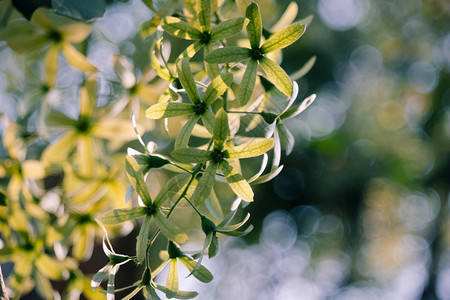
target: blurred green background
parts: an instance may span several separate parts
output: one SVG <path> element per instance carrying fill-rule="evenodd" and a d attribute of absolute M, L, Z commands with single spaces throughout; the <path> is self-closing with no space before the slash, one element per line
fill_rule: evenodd
<path fill-rule="evenodd" d="M 180 289 L 200 291 L 199 299 L 450 299 L 450 217 L 449 212 L 450 164 L 450 4 L 447 0 L 306 0 L 298 2 L 300 19 L 312 14 L 315 18 L 301 39 L 283 51 L 283 69 L 292 74 L 312 56 L 318 57 L 313 69 L 299 81 L 299 101 L 313 93 L 318 94 L 315 103 L 296 119 L 289 120 L 287 125 L 296 137 L 295 150 L 282 158 L 283 170 L 272 182 L 255 187 L 255 201 L 247 207 L 256 230 L 243 239 L 222 239 L 220 256 L 204 262 L 216 277 L 212 283 L 202 284 L 189 279 L 181 282 Z M 139 25 L 152 14 L 137 0 L 124 3 L 114 2 L 109 5 L 104 17 L 94 23 L 94 35 L 87 50 L 88 58 L 106 74 L 114 74 L 110 58 L 113 53 L 119 53 L 132 59 L 137 72 L 142 73 L 148 64 L 150 40 L 142 41 L 138 34 Z M 3 41 L 0 45 L 0 111 L 14 120 L 18 114 L 18 99 L 23 96 L 20 68 L 12 58 L 12 52 Z M 264 25 L 270 28 L 289 5 L 289 1 L 267 1 L 260 1 Z M 80 77 L 67 69 L 59 82 L 68 100 L 74 94 L 69 85 L 80 82 Z M 149 132 L 146 137 L 156 141 L 162 152 L 169 142 L 158 132 Z M 69 113 L 76 104 L 66 101 L 64 110 Z M 17 85 L 10 85 L 10 74 L 16 76 Z M 1 149 L 0 155 L 6 156 L 5 149 Z"/>

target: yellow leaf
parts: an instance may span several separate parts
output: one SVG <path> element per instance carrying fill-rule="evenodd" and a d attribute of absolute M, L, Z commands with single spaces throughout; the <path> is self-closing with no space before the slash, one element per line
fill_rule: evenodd
<path fill-rule="evenodd" d="M 58 61 L 60 49 L 60 45 L 58 44 L 52 44 L 48 50 L 45 57 L 45 80 L 46 84 L 50 87 L 54 87 L 58 68 Z"/>
<path fill-rule="evenodd" d="M 43 163 L 37 160 L 28 160 L 22 163 L 22 170 L 24 177 L 32 179 L 40 179 L 44 178 L 45 175 L 45 171 Z"/>
<path fill-rule="evenodd" d="M 62 45 L 62 50 L 66 59 L 69 64 L 83 72 L 97 71 L 97 68 L 90 63 L 85 56 L 78 51 L 75 47 L 68 42 L 63 42 Z"/>
<path fill-rule="evenodd" d="M 77 137 L 77 133 L 71 132 L 61 138 L 56 142 L 45 149 L 40 160 L 46 163 L 54 163 L 61 162 L 67 159 L 75 144 Z"/>
<path fill-rule="evenodd" d="M 62 34 L 64 39 L 73 43 L 78 43 L 84 41 L 89 35 L 91 31 L 91 27 L 88 25 L 83 23 L 77 22 L 75 23 L 69 24 L 61 26 L 58 28 L 61 33 Z"/>
<path fill-rule="evenodd" d="M 136 134 L 133 128 L 131 121 L 116 119 L 107 119 L 101 121 L 95 125 L 93 129 L 92 134 L 98 137 L 109 140 L 114 140 L 127 141 L 131 140 L 136 139 Z M 138 132 L 142 132 L 142 128 L 138 128 Z"/>
<path fill-rule="evenodd" d="M 37 24 L 41 27 L 49 30 L 53 30 L 56 29 L 54 23 L 49 14 L 50 10 L 43 7 L 39 7 L 41 8 L 36 9 L 31 18 L 31 21 L 36 24 Z"/>
<path fill-rule="evenodd" d="M 76 161 L 80 176 L 81 175 L 87 177 L 92 177 L 94 169 L 95 161 L 94 150 L 95 152 L 94 143 L 91 137 L 85 135 L 81 135 L 78 139 L 77 144 Z"/>
<path fill-rule="evenodd" d="M 47 254 L 43 253 L 37 258 L 36 262 L 36 266 L 41 273 L 47 277 L 53 280 L 60 280 L 62 277 L 63 270 L 61 266 L 60 262 L 58 262 L 54 259 L 50 257 Z"/>
<path fill-rule="evenodd" d="M 91 116 L 96 106 L 97 90 L 97 76 L 94 74 L 89 74 L 81 89 L 79 97 L 80 97 L 80 115 L 85 116 Z"/>

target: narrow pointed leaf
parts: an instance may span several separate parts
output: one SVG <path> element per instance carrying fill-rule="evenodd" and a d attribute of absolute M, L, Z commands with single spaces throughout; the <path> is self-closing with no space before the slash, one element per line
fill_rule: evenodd
<path fill-rule="evenodd" d="M 132 220 L 145 216 L 147 212 L 145 207 L 133 207 L 135 208 L 119 209 L 115 209 L 109 212 L 99 219 L 103 224 L 113 225 L 127 221 Z"/>
<path fill-rule="evenodd" d="M 201 115 L 201 117 L 203 124 L 209 133 L 213 133 L 214 124 L 215 120 L 215 115 L 208 109 L 207 109 L 204 114 Z"/>
<path fill-rule="evenodd" d="M 228 38 L 240 32 L 248 23 L 248 19 L 244 18 L 240 17 L 242 18 L 238 18 L 227 20 L 222 22 L 217 26 L 211 30 L 211 40 L 213 41 L 217 41 L 219 40 Z"/>
<path fill-rule="evenodd" d="M 157 119 L 174 117 L 183 115 L 187 115 L 195 112 L 193 104 L 183 103 L 174 103 L 171 102 L 167 103 L 158 103 L 153 105 L 146 110 L 146 117 L 150 119 Z"/>
<path fill-rule="evenodd" d="M 248 212 L 246 216 L 241 222 L 240 222 L 236 224 L 232 225 L 224 226 L 218 226 L 216 230 L 219 232 L 227 232 L 236 230 L 243 226 L 248 220 L 250 218 L 250 214 Z"/>
<path fill-rule="evenodd" d="M 163 18 L 172 14 L 176 9 L 180 0 L 168 0 L 153 16 L 151 19 L 147 21 L 142 24 L 139 30 L 142 38 L 145 39 L 154 33 L 155 33 Z"/>
<path fill-rule="evenodd" d="M 218 164 L 212 163 L 210 163 L 200 179 L 198 183 L 194 193 L 191 198 L 191 200 L 196 206 L 202 204 L 207 198 L 210 194 L 213 187 L 215 181 L 215 177 L 218 166 Z"/>
<path fill-rule="evenodd" d="M 237 100 L 240 106 L 242 106 L 246 105 L 249 101 L 252 95 L 255 86 L 256 80 L 258 61 L 251 59 L 248 63 L 245 71 L 240 85 L 239 88 Z"/>
<path fill-rule="evenodd" d="M 161 299 L 156 292 L 152 285 L 146 285 L 147 296 L 148 298 L 146 299 L 153 300 L 161 300 Z"/>
<path fill-rule="evenodd" d="M 259 184 L 267 182 L 271 180 L 277 176 L 282 170 L 284 166 L 282 165 L 277 168 L 273 170 L 269 173 L 259 177 L 259 178 L 252 182 L 252 184 Z"/>
<path fill-rule="evenodd" d="M 282 68 L 267 57 L 262 57 L 260 61 L 260 65 L 263 70 L 266 74 L 271 82 L 283 93 L 287 96 L 291 96 L 292 92 L 292 83 L 290 78 Z"/>
<path fill-rule="evenodd" d="M 152 200 L 145 182 L 144 180 L 144 176 L 141 170 L 139 165 L 133 156 L 127 155 L 126 158 L 126 170 L 128 178 L 130 182 L 133 186 L 137 193 L 142 199 L 142 200 L 146 206 L 152 206 Z"/>
<path fill-rule="evenodd" d="M 213 188 L 210 194 L 205 203 L 206 206 L 211 214 L 215 217 L 219 219 L 222 219 L 223 217 L 223 210 L 220 202 Z"/>
<path fill-rule="evenodd" d="M 212 281 L 213 277 L 209 270 L 204 267 L 205 266 L 199 265 L 197 266 L 197 262 L 196 262 L 188 257 L 184 256 L 183 257 L 179 257 L 180 262 L 184 264 L 189 270 L 191 272 L 197 267 L 197 268 L 192 274 L 193 276 L 202 282 L 207 283 L 211 281 Z"/>
<path fill-rule="evenodd" d="M 172 156 L 178 160 L 183 162 L 190 163 L 204 163 L 210 160 L 211 158 L 211 151 L 209 151 L 193 148 L 179 148 L 181 149 L 177 149 L 171 153 Z"/>
<path fill-rule="evenodd" d="M 180 174 L 172 178 L 166 183 L 158 194 L 154 201 L 154 205 L 158 207 L 160 207 L 165 201 L 170 200 L 186 185 L 190 178 L 190 174 Z"/>
<path fill-rule="evenodd" d="M 303 100 L 300 104 L 296 106 L 289 109 L 279 116 L 281 120 L 292 118 L 303 112 L 306 109 L 313 103 L 316 98 L 316 94 L 312 94 L 312 95 Z"/>
<path fill-rule="evenodd" d="M 210 26 L 211 20 L 210 22 L 211 14 L 211 0 L 198 0 L 197 3 L 197 7 L 198 15 L 197 13 L 198 20 L 200 24 L 202 32 L 209 32 L 210 30 Z"/>
<path fill-rule="evenodd" d="M 169 81 L 173 80 L 173 78 L 169 71 L 164 65 L 160 63 L 155 53 L 155 50 L 152 50 L 151 53 L 151 64 L 153 69 L 155 70 L 159 77 L 160 77 L 165 80 Z"/>
<path fill-rule="evenodd" d="M 242 61 L 251 57 L 250 53 L 250 49 L 241 47 L 233 46 L 228 47 L 220 48 L 213 51 L 205 56 L 205 61 L 208 63 L 227 63 L 238 62 Z"/>
<path fill-rule="evenodd" d="M 300 38 L 300 37 L 304 32 L 306 25 L 297 23 L 294 23 L 286 28 L 279 31 L 274 34 L 261 46 L 261 50 L 265 53 L 269 53 L 286 47 L 290 45 Z"/>
<path fill-rule="evenodd" d="M 178 291 L 173 291 L 169 289 L 168 288 L 158 284 L 155 284 L 157 289 L 165 293 L 168 298 L 186 299 L 190 299 L 194 298 L 198 296 L 198 293 L 196 292 L 184 291 L 176 290 Z"/>
<path fill-rule="evenodd" d="M 101 283 L 108 274 L 110 271 L 112 267 L 110 264 L 107 264 L 107 265 L 100 269 L 93 277 L 91 281 L 91 286 L 93 290 L 94 290 L 99 287 Z"/>
<path fill-rule="evenodd" d="M 113 61 L 114 69 L 121 83 L 124 88 L 129 89 L 135 85 L 136 83 L 136 78 L 134 74 L 134 69 L 132 65 L 128 59 L 122 56 L 118 55 L 113 55 Z"/>
<path fill-rule="evenodd" d="M 151 215 L 147 214 L 144 219 L 144 221 L 141 226 L 139 234 L 137 238 L 136 249 L 136 256 L 139 263 L 142 264 L 144 261 L 146 256 L 146 252 L 148 243 L 148 237 L 150 229 Z"/>
<path fill-rule="evenodd" d="M 189 63 L 184 57 L 181 62 L 177 67 L 177 68 L 179 79 L 190 99 L 194 104 L 196 104 L 200 103 L 200 97 L 190 68 Z"/>
<path fill-rule="evenodd" d="M 181 232 L 181 230 L 175 224 L 170 221 L 159 211 L 157 211 L 154 215 L 155 222 L 156 222 L 162 234 L 163 234 L 170 240 L 174 241 L 179 244 L 184 244 L 188 239 L 187 235 Z"/>
<path fill-rule="evenodd" d="M 260 45 L 261 38 L 262 32 L 262 22 L 259 7 L 257 4 L 253 2 L 247 7 L 246 14 L 246 18 L 248 18 L 250 22 L 248 23 L 247 28 L 248 37 L 250 42 L 251 47 L 254 49 L 259 49 Z"/>
<path fill-rule="evenodd" d="M 231 188 L 236 194 L 237 196 L 241 197 L 244 201 L 248 202 L 252 202 L 254 194 L 248 182 L 226 161 L 222 161 L 220 164 L 220 167 L 224 176 L 225 176 L 228 183 Z"/>
<path fill-rule="evenodd" d="M 62 50 L 64 54 L 64 56 L 69 64 L 83 72 L 97 71 L 97 68 L 88 61 L 88 59 L 73 46 L 69 43 L 62 43 Z"/>
<path fill-rule="evenodd" d="M 297 80 L 301 78 L 305 75 L 311 70 L 314 65 L 316 60 L 316 56 L 313 56 L 297 71 L 291 75 L 292 80 Z"/>
<path fill-rule="evenodd" d="M 276 32 L 289 25 L 294 22 L 294 21 L 297 16 L 298 12 L 298 6 L 296 2 L 292 1 L 285 10 L 283 14 L 277 22 L 276 24 L 271 27 L 271 32 Z"/>
<path fill-rule="evenodd" d="M 237 237 L 241 237 L 246 235 L 252 231 L 253 229 L 253 225 L 249 225 L 246 230 L 242 231 L 217 231 L 225 235 Z"/>
<path fill-rule="evenodd" d="M 188 143 L 194 127 L 198 122 L 200 116 L 196 114 L 192 114 L 188 121 L 186 123 L 181 129 L 175 141 L 175 145 L 174 147 L 175 149 L 186 148 L 188 145 Z"/>
<path fill-rule="evenodd" d="M 185 39 L 192 40 L 199 40 L 201 37 L 201 33 L 198 29 L 176 17 L 167 16 L 163 19 L 162 24 L 164 31 L 174 36 Z"/>
<path fill-rule="evenodd" d="M 196 42 L 188 46 L 177 59 L 177 63 L 183 59 L 184 58 L 186 58 L 188 60 L 195 56 L 196 53 L 202 48 L 204 44 L 199 41 L 196 41 Z"/>
<path fill-rule="evenodd" d="M 203 97 L 203 101 L 205 104 L 207 108 L 230 87 L 232 83 L 233 79 L 233 74 L 231 73 L 227 73 L 214 78 L 213 80 L 207 88 Z"/>
<path fill-rule="evenodd" d="M 232 159 L 237 158 L 247 158 L 259 156 L 267 152 L 273 147 L 274 143 L 273 139 L 266 139 L 255 139 L 249 142 L 227 149 L 228 157 Z"/>
<path fill-rule="evenodd" d="M 213 79 L 219 76 L 221 72 L 217 63 L 209 63 L 205 62 L 205 64 L 204 64 L 206 72 L 209 78 Z M 204 57 L 206 56 L 213 51 L 213 48 L 212 43 L 207 43 L 202 45 L 204 45 Z"/>
<path fill-rule="evenodd" d="M 225 142 L 228 138 L 229 134 L 229 130 L 228 117 L 226 112 L 221 108 L 217 113 L 216 115 L 216 119 L 214 125 L 213 134 L 214 144 L 214 148 L 219 150 L 223 149 L 224 144 Z"/>
<path fill-rule="evenodd" d="M 55 85 L 55 81 L 58 69 L 58 61 L 60 49 L 60 46 L 57 44 L 52 44 L 47 51 L 45 58 L 45 83 L 50 87 L 54 87 Z"/>
<path fill-rule="evenodd" d="M 36 260 L 35 262 L 36 266 L 41 273 L 50 279 L 55 280 L 60 280 L 62 277 L 63 272 L 63 268 L 61 264 L 54 259 L 44 253 L 42 253 Z"/>
<path fill-rule="evenodd" d="M 124 300 L 129 300 L 131 299 L 137 294 L 144 288 L 144 285 L 140 285 L 138 286 L 131 292 L 126 296 L 123 298 L 121 299 Z"/>
<path fill-rule="evenodd" d="M 292 134 L 286 127 L 284 124 L 280 123 L 281 124 L 277 124 L 277 129 L 279 134 L 280 140 L 285 149 L 286 153 L 286 155 L 289 155 L 292 151 L 294 146 L 295 140 L 295 139 Z"/>
<path fill-rule="evenodd" d="M 115 296 L 115 276 L 119 268 L 119 266 L 114 266 L 111 271 L 108 279 L 107 288 L 107 292 L 106 290 L 107 296 L 107 300 L 114 300 Z"/>
<path fill-rule="evenodd" d="M 219 248 L 219 244 L 217 236 L 214 234 L 213 233 L 210 245 L 208 249 L 208 257 L 211 258 L 217 255 Z"/>

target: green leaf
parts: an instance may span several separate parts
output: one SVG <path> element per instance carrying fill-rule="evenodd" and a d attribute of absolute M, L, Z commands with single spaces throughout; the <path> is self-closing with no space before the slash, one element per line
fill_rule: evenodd
<path fill-rule="evenodd" d="M 270 171 L 269 173 L 262 176 L 261 176 L 252 182 L 252 184 L 259 184 L 267 182 L 271 180 L 277 176 L 282 170 L 284 166 L 282 165 Z"/>
<path fill-rule="evenodd" d="M 158 284 L 155 284 L 157 289 L 165 293 L 168 298 L 186 299 L 190 299 L 194 298 L 199 295 L 198 294 L 197 292 L 182 291 L 178 290 L 177 291 L 173 291 L 169 289 L 168 288 Z"/>
<path fill-rule="evenodd" d="M 292 92 L 292 83 L 290 78 L 282 68 L 267 57 L 262 57 L 259 62 L 261 67 L 268 77 L 273 84 L 283 93 L 287 96 L 291 96 Z"/>
<path fill-rule="evenodd" d="M 190 163 L 204 163 L 210 160 L 211 160 L 211 151 L 209 151 L 193 148 L 179 148 L 181 149 L 177 149 L 171 153 L 172 156 L 178 160 L 183 162 Z"/>
<path fill-rule="evenodd" d="M 193 57 L 194 57 L 197 52 L 202 48 L 204 44 L 202 42 L 198 41 L 196 41 L 196 42 L 188 46 L 177 59 L 177 63 L 183 59 L 184 58 L 188 59 L 189 60 Z"/>
<path fill-rule="evenodd" d="M 246 217 L 240 222 L 236 224 L 232 225 L 224 226 L 218 226 L 216 229 L 217 232 L 222 232 L 220 233 L 226 232 L 233 231 L 238 229 L 244 225 L 248 220 L 250 217 L 250 215 L 251 214 L 247 213 Z"/>
<path fill-rule="evenodd" d="M 208 63 L 226 63 L 239 62 L 246 59 L 251 57 L 250 49 L 241 47 L 233 46 L 228 47 L 220 48 L 213 51 L 205 56 L 205 61 Z"/>
<path fill-rule="evenodd" d="M 313 56 L 297 71 L 291 75 L 292 80 L 297 80 L 301 78 L 305 75 L 311 70 L 314 65 L 316 60 L 316 56 Z"/>
<path fill-rule="evenodd" d="M 172 14 L 176 9 L 180 0 L 168 0 L 153 16 L 151 19 L 143 23 L 140 28 L 140 34 L 143 39 L 145 39 L 154 33 L 164 17 Z"/>
<path fill-rule="evenodd" d="M 203 101 L 205 104 L 207 108 L 230 87 L 232 83 L 233 79 L 233 74 L 231 73 L 227 73 L 214 78 L 212 81 L 208 86 L 203 97 Z"/>
<path fill-rule="evenodd" d="M 201 115 L 201 117 L 203 124 L 208 131 L 208 132 L 213 133 L 214 124 L 215 120 L 215 115 L 208 109 L 207 109 L 204 114 Z"/>
<path fill-rule="evenodd" d="M 173 78 L 168 69 L 160 63 L 155 53 L 155 50 L 151 51 L 151 64 L 153 69 L 154 69 L 158 76 L 165 80 L 169 81 L 173 80 Z"/>
<path fill-rule="evenodd" d="M 206 63 L 204 64 L 206 72 L 209 78 L 213 79 L 219 76 L 221 72 L 220 71 L 218 64 L 214 63 L 208 63 L 204 62 Z M 204 53 L 203 55 L 204 57 L 213 51 L 213 47 L 211 43 L 202 44 L 204 45 Z"/>
<path fill-rule="evenodd" d="M 159 207 L 166 201 L 171 199 L 186 185 L 189 180 L 191 176 L 190 174 L 180 174 L 176 176 L 171 178 L 163 187 L 156 197 L 154 201 L 154 206 Z"/>
<path fill-rule="evenodd" d="M 93 277 L 91 281 L 91 286 L 93 290 L 94 290 L 99 287 L 101 283 L 108 274 L 110 271 L 113 265 L 107 264 L 96 273 Z"/>
<path fill-rule="evenodd" d="M 107 299 L 108 298 L 114 297 L 115 289 L 115 276 L 119 268 L 119 266 L 114 266 L 111 271 L 109 275 L 107 286 L 107 292 L 106 290 L 107 295 Z"/>
<path fill-rule="evenodd" d="M 136 256 L 139 263 L 142 264 L 144 261 L 146 257 L 147 248 L 148 244 L 148 237 L 150 229 L 151 215 L 146 215 L 143 223 L 141 226 L 139 234 L 137 238 L 136 249 Z"/>
<path fill-rule="evenodd" d="M 197 7 L 198 15 L 197 13 L 198 20 L 200 24 L 202 32 L 209 32 L 210 30 L 211 4 L 211 0 L 198 0 L 197 3 Z"/>
<path fill-rule="evenodd" d="M 219 219 L 223 218 L 223 212 L 222 207 L 220 201 L 215 192 L 213 188 L 210 194 L 205 203 L 205 204 L 209 211 L 214 217 Z"/>
<path fill-rule="evenodd" d="M 76 125 L 77 123 L 78 122 L 68 117 L 64 114 L 59 112 L 50 112 L 47 116 L 45 121 L 46 125 L 50 126 L 74 128 Z"/>
<path fill-rule="evenodd" d="M 177 70 L 180 82 L 188 95 L 193 104 L 198 104 L 201 102 L 196 85 L 195 81 L 194 79 L 188 62 L 187 59 L 183 58 L 179 64 L 177 66 Z M 181 64 L 181 69 L 180 67 Z"/>
<path fill-rule="evenodd" d="M 236 194 L 238 196 L 243 200 L 247 202 L 252 202 L 254 194 L 248 182 L 243 178 L 241 174 L 236 171 L 228 162 L 224 160 L 220 163 L 220 167 L 224 176 L 225 176 L 228 183 L 231 188 Z"/>
<path fill-rule="evenodd" d="M 222 107 L 217 113 L 216 115 L 216 119 L 214 123 L 213 133 L 214 145 L 214 149 L 217 149 L 222 150 L 224 146 L 225 141 L 228 139 L 229 134 L 229 130 L 228 117 L 226 112 L 225 112 Z"/>
<path fill-rule="evenodd" d="M 159 211 L 157 211 L 153 216 L 162 234 L 164 235 L 170 240 L 174 241 L 179 244 L 184 244 L 188 239 L 187 235 L 181 232 L 181 231 L 175 224 L 170 221 Z"/>
<path fill-rule="evenodd" d="M 273 139 L 268 139 L 262 138 L 260 139 L 255 139 L 249 142 L 236 146 L 227 149 L 228 157 L 232 159 L 237 158 L 247 158 L 259 156 L 263 154 L 272 148 L 274 144 Z"/>
<path fill-rule="evenodd" d="M 251 59 L 248 63 L 240 85 L 239 88 L 237 100 L 240 106 L 242 106 L 246 105 L 249 101 L 252 95 L 255 86 L 256 80 L 258 61 Z"/>
<path fill-rule="evenodd" d="M 261 46 L 261 50 L 265 53 L 269 53 L 274 51 L 280 49 L 284 48 L 290 45 L 300 38 L 300 37 L 304 32 L 306 25 L 297 23 L 294 23 L 286 28 L 275 33 Z"/>
<path fill-rule="evenodd" d="M 217 255 L 219 248 L 218 238 L 217 238 L 216 234 L 212 234 L 211 242 L 208 249 L 208 257 L 211 258 Z"/>
<path fill-rule="evenodd" d="M 242 18 L 237 18 L 224 21 L 220 23 L 216 27 L 211 30 L 211 40 L 213 41 L 217 41 L 219 40 L 228 38 L 238 33 L 239 32 L 248 24 L 249 20 L 241 17 Z"/>
<path fill-rule="evenodd" d="M 137 294 L 144 288 L 144 285 L 138 285 L 135 289 L 123 298 L 121 299 L 124 300 L 129 300 L 131 299 Z M 109 300 L 108 298 L 107 300 Z"/>
<path fill-rule="evenodd" d="M 199 115 L 195 114 L 193 114 L 186 123 L 181 129 L 176 138 L 174 147 L 175 149 L 186 148 L 188 145 L 189 140 L 193 129 L 196 124 L 197 124 L 200 117 Z"/>
<path fill-rule="evenodd" d="M 250 225 L 246 230 L 242 231 L 223 231 L 223 232 L 218 230 L 218 232 L 219 232 L 225 235 L 230 236 L 237 237 L 241 237 L 246 235 L 252 231 L 253 229 L 253 225 Z"/>
<path fill-rule="evenodd" d="M 247 8 L 246 13 L 246 18 L 248 18 L 250 22 L 248 23 L 247 28 L 248 37 L 251 45 L 252 49 L 259 49 L 260 45 L 261 38 L 262 32 L 262 22 L 259 7 L 256 3 L 252 2 Z"/>
<path fill-rule="evenodd" d="M 74 19 L 87 22 L 102 17 L 105 11 L 106 7 L 106 0 L 52 0 L 52 7 L 55 11 L 57 13 L 68 17 Z"/>
<path fill-rule="evenodd" d="M 213 276 L 208 269 L 201 265 L 197 266 L 197 264 L 198 263 L 188 257 L 184 256 L 183 257 L 179 257 L 180 262 L 184 264 L 189 270 L 191 272 L 197 267 L 197 268 L 192 274 L 193 276 L 202 282 L 207 283 L 213 280 Z"/>
<path fill-rule="evenodd" d="M 312 94 L 312 95 L 303 100 L 300 104 L 296 106 L 289 109 L 279 116 L 281 120 L 292 118 L 296 116 L 301 113 L 313 103 L 316 98 L 316 94 Z"/>
<path fill-rule="evenodd" d="M 157 119 L 174 117 L 183 115 L 187 115 L 195 112 L 193 104 L 183 103 L 176 103 L 170 102 L 168 103 L 158 103 L 153 105 L 146 110 L 146 117 L 150 119 Z"/>
<path fill-rule="evenodd" d="M 215 177 L 218 166 L 218 164 L 214 163 L 209 163 L 208 167 L 207 168 L 200 179 L 198 183 L 194 193 L 191 198 L 191 200 L 196 206 L 202 204 L 207 198 L 210 194 L 215 181 Z"/>
<path fill-rule="evenodd" d="M 280 123 L 281 124 L 277 124 L 277 128 L 279 136 L 281 143 L 284 147 L 286 152 L 286 155 L 289 155 L 292 151 L 294 147 L 295 139 L 290 131 L 286 128 L 284 124 Z"/>
<path fill-rule="evenodd" d="M 130 182 L 133 186 L 137 193 L 142 199 L 142 200 L 146 206 L 152 206 L 152 200 L 147 188 L 146 184 L 144 180 L 144 176 L 141 170 L 139 165 L 132 155 L 126 155 L 126 171 Z"/>
<path fill-rule="evenodd" d="M 119 209 L 113 209 L 115 210 L 109 212 L 99 219 L 103 224 L 113 225 L 127 221 L 132 220 L 145 216 L 147 213 L 147 211 L 145 207 L 133 207 L 135 208 Z"/>
<path fill-rule="evenodd" d="M 202 33 L 198 29 L 191 25 L 185 22 L 178 18 L 170 16 L 168 16 L 163 19 L 162 24 L 163 29 L 168 33 L 174 36 L 185 39 L 192 40 L 199 40 Z"/>

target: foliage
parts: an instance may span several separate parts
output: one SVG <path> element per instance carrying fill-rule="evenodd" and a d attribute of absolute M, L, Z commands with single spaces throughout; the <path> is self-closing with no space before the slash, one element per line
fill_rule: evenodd
<path fill-rule="evenodd" d="M 298 86 L 280 66 L 281 50 L 297 41 L 305 31 L 308 21 L 285 20 L 284 28 L 271 31 L 264 28 L 258 3 L 209 0 L 185 1 L 148 1 L 144 2 L 152 12 L 152 17 L 141 25 L 141 38 L 151 38 L 150 58 L 141 79 L 128 58 L 118 55 L 111 57 L 117 77 L 105 83 L 120 90 L 122 98 L 111 92 L 106 101 L 102 100 L 106 74 L 86 58 L 86 50 L 94 39 L 90 24 L 73 21 L 59 14 L 85 21 L 102 15 L 101 5 L 86 15 L 85 1 L 52 1 L 54 11 L 42 7 L 35 9 L 29 20 L 11 20 L 0 30 L 0 38 L 23 56 L 31 77 L 37 68 L 42 99 L 27 104 L 15 121 L 3 116 L 4 125 L 3 142 L 7 155 L 0 168 L 0 176 L 5 178 L 4 203 L 0 208 L 4 246 L 0 251 L 0 260 L 14 262 L 14 272 L 7 282 L 15 299 L 35 289 L 43 298 L 53 298 L 57 292 L 69 298 L 81 294 L 90 299 L 102 298 L 100 291 L 93 293 L 90 287 L 106 293 L 108 299 L 114 299 L 115 292 L 135 288 L 123 299 L 129 299 L 141 292 L 149 299 L 160 299 L 156 290 L 171 298 L 187 299 L 197 296 L 197 292 L 179 290 L 178 261 L 186 266 L 190 274 L 202 282 L 210 282 L 214 277 L 201 263 L 204 256 L 214 257 L 219 252 L 218 235 L 243 236 L 252 230 L 252 225 L 240 231 L 251 215 L 234 225 L 229 225 L 241 207 L 254 200 L 252 185 L 269 181 L 281 171 L 281 146 L 290 154 L 295 140 L 282 121 L 297 116 L 315 100 L 315 94 L 296 105 Z M 77 90 L 78 106 L 75 115 L 57 108 L 49 99 L 51 94 L 64 92 L 61 83 L 66 62 L 75 69 L 81 81 Z M 162 120 L 158 125 L 170 132 L 171 125 L 178 127 L 171 154 L 156 154 L 156 144 L 147 137 L 155 127 L 154 120 Z M 120 236 L 127 227 L 118 224 L 132 221 L 138 232 L 136 246 L 127 254 L 115 253 L 107 232 Z M 110 261 L 94 275 L 82 274 L 78 263 L 90 259 L 96 236 L 103 237 L 103 251 Z M 140 280 L 128 287 L 117 289 L 114 283 L 119 267 L 133 261 L 134 273 L 141 273 Z M 165 51 L 173 37 L 194 41 L 172 60 Z M 187 242 L 196 239 L 188 233 L 199 227 L 204 234 L 202 249 L 194 252 L 183 249 Z M 168 263 L 169 274 L 165 287 L 154 280 Z M 283 100 L 282 108 L 271 111 L 269 107 L 274 93 Z M 167 245 L 160 255 L 162 263 L 153 255 L 161 244 L 156 242 L 160 235 Z M 313 62 L 309 61 L 293 75 L 298 79 L 310 69 Z M 55 281 L 66 281 L 64 290 L 56 289 Z M 108 276 L 106 292 L 101 289 L 101 283 Z M 166 174 L 161 181 L 155 180 L 154 174 Z M 142 105 L 149 122 L 142 121 Z M 255 170 L 255 158 L 261 158 L 260 166 Z M 248 179 L 247 169 L 257 173 Z M 270 153 L 272 157 L 270 168 L 266 171 Z M 129 182 L 128 189 L 123 180 L 125 173 Z"/>

